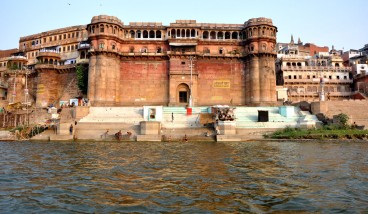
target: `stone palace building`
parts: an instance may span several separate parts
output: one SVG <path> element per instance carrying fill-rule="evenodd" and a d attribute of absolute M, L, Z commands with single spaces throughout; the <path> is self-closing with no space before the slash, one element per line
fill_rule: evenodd
<path fill-rule="evenodd" d="M 277 28 L 273 24 L 271 19 L 263 18 L 250 19 L 243 24 L 198 23 L 194 20 L 179 20 L 166 26 L 158 22 L 132 22 L 127 25 L 117 18 L 112 16 L 101 15 L 93 17 L 88 25 L 74 26 L 40 33 L 20 38 L 19 50 L 0 65 L 1 78 L 8 83 L 7 99 L 10 103 L 23 101 L 25 92 L 29 97 L 29 101 L 42 108 L 51 104 L 57 105 L 72 98 L 87 97 L 91 106 L 134 106 L 153 105 L 176 106 L 200 106 L 221 104 L 236 105 L 273 105 L 276 101 L 275 49 Z M 84 65 L 88 72 L 88 92 L 83 95 L 77 86 L 76 65 Z"/>

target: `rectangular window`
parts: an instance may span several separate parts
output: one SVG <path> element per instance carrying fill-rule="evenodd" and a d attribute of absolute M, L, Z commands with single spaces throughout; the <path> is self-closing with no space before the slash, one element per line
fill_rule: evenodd
<path fill-rule="evenodd" d="M 299 79 L 302 79 L 302 75 L 299 75 Z"/>
<path fill-rule="evenodd" d="M 45 44 L 46 42 L 46 38 L 43 38 L 44 42 Z"/>
<path fill-rule="evenodd" d="M 62 38 L 62 35 L 59 35 L 59 40 L 63 39 Z"/>
<path fill-rule="evenodd" d="M 54 36 L 54 40 L 56 41 L 57 40 L 57 36 Z"/>
<path fill-rule="evenodd" d="M 73 51 L 74 50 L 74 46 L 72 44 L 71 46 L 71 50 Z"/>
<path fill-rule="evenodd" d="M 66 34 L 64 34 L 63 37 L 63 39 L 66 39 Z"/>
<path fill-rule="evenodd" d="M 307 79 L 310 79 L 310 75 L 307 75 Z"/>
<path fill-rule="evenodd" d="M 294 79 L 297 79 L 297 77 L 298 76 L 294 75 Z"/>
<path fill-rule="evenodd" d="M 67 46 L 67 51 L 70 51 L 70 46 Z"/>
<path fill-rule="evenodd" d="M 79 35 L 79 32 L 76 32 L 76 36 L 78 39 Z"/>
<path fill-rule="evenodd" d="M 49 41 L 51 42 L 52 41 L 52 37 L 49 37 Z"/>
<path fill-rule="evenodd" d="M 66 49 L 64 45 L 63 50 L 64 53 Z"/>
<path fill-rule="evenodd" d="M 72 33 L 72 38 L 74 38 L 74 33 Z"/>
<path fill-rule="evenodd" d="M 68 37 L 69 39 L 71 36 L 69 32 Z"/>

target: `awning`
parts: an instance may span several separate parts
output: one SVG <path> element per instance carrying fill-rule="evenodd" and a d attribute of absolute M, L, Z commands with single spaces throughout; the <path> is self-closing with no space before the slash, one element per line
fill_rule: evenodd
<path fill-rule="evenodd" d="M 196 43 L 169 43 L 170 46 L 195 46 L 198 44 Z"/>

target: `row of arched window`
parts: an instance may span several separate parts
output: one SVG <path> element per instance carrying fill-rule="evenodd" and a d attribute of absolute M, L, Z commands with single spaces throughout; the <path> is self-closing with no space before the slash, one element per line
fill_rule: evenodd
<path fill-rule="evenodd" d="M 290 66 L 297 67 L 295 66 L 301 67 L 302 65 L 302 63 L 300 62 L 295 63 L 297 62 L 288 62 L 287 61 L 286 66 Z M 326 66 L 326 62 L 325 61 L 321 61 L 321 63 L 317 66 Z M 340 64 L 339 63 L 335 63 L 334 66 L 335 67 L 340 67 Z M 307 62 L 306 65 L 307 66 L 308 66 Z"/>
<path fill-rule="evenodd" d="M 203 30 L 199 31 L 198 29 L 170 29 L 166 31 L 158 30 L 141 30 L 143 29 L 125 31 L 121 28 L 113 25 L 101 24 L 97 25 L 92 25 L 88 27 L 88 31 L 92 34 L 97 33 L 104 33 L 115 34 L 126 38 L 147 39 L 160 39 L 164 37 L 163 35 L 166 33 L 168 38 L 197 38 L 217 40 L 235 40 L 244 39 L 255 36 L 269 36 L 274 37 L 276 34 L 276 29 L 269 27 L 254 27 L 247 29 L 244 31 L 217 31 Z M 121 35 L 123 31 L 125 35 Z"/>
<path fill-rule="evenodd" d="M 318 92 L 319 90 L 319 86 L 289 86 L 288 89 L 289 92 L 297 92 L 299 91 L 300 93 L 307 92 Z M 332 92 L 347 92 L 349 91 L 349 87 L 345 86 L 324 86 L 324 91 L 325 93 Z"/>

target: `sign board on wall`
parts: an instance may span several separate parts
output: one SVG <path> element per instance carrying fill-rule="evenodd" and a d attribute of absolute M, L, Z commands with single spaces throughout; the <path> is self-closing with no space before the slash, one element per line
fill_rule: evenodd
<path fill-rule="evenodd" d="M 230 88 L 230 80 L 214 80 L 213 83 L 213 88 Z"/>

